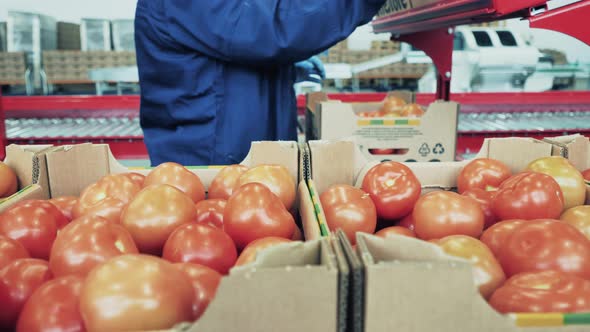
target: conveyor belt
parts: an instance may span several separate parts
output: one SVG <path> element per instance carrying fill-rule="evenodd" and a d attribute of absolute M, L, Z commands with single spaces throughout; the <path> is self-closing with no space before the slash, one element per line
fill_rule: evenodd
<path fill-rule="evenodd" d="M 515 113 L 511 112 L 485 113 L 463 113 L 459 115 L 458 133 L 506 132 L 541 131 L 553 131 L 590 130 L 590 111 L 576 111 L 566 112 L 562 111 L 560 112 L 519 112 Z"/>
<path fill-rule="evenodd" d="M 56 118 L 34 119 L 6 119 L 6 130 L 8 139 L 52 138 L 59 138 L 86 137 L 90 138 L 103 137 L 142 137 L 142 132 L 139 122 L 139 118 L 116 117 L 104 118 Z"/>

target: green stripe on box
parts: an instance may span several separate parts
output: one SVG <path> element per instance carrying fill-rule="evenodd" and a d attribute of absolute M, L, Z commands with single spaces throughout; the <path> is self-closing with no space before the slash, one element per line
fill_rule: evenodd
<path fill-rule="evenodd" d="M 371 120 L 370 123 L 370 125 L 382 125 L 384 124 L 384 120 Z"/>
<path fill-rule="evenodd" d="M 590 313 L 576 313 L 572 314 L 564 314 L 564 321 L 565 325 L 590 325 Z"/>
<path fill-rule="evenodd" d="M 399 120 L 395 120 L 395 124 L 398 125 L 408 125 L 409 123 L 410 122 L 406 119 L 402 120 L 401 119 Z"/>

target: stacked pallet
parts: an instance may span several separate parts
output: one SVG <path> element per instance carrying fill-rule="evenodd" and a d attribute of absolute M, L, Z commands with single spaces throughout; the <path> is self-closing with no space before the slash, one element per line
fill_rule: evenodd
<path fill-rule="evenodd" d="M 401 62 L 388 65 L 377 69 L 373 69 L 365 72 L 360 75 L 360 78 L 419 78 L 423 76 L 427 71 L 429 67 L 429 64 L 419 63 L 403 63 Z"/>
<path fill-rule="evenodd" d="M 89 70 L 101 68 L 106 68 L 136 66 L 135 52 L 93 51 L 59 51 L 49 51 L 43 52 L 43 57 L 44 69 L 47 75 L 48 82 L 51 84 L 64 84 L 87 83 L 91 82 L 88 75 Z"/>
<path fill-rule="evenodd" d="M 24 52 L 0 52 L 0 85 L 16 85 L 25 84 L 26 60 Z"/>

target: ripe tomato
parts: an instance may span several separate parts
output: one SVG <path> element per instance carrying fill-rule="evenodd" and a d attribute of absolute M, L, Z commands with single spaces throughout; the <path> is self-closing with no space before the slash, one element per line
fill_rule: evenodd
<path fill-rule="evenodd" d="M 140 251 L 144 253 L 159 254 L 171 233 L 179 226 L 186 223 L 193 222 L 197 218 L 195 204 L 188 196 L 178 189 L 169 185 L 163 184 L 149 186 L 143 189 L 129 204 L 121 216 L 121 223 L 130 233 Z"/>
<path fill-rule="evenodd" d="M 498 258 L 507 276 L 512 276 L 519 273 L 549 270 L 557 270 L 584 278 L 590 279 L 590 241 L 574 227 L 560 220 L 538 220 L 534 222 L 524 222 L 515 228 L 499 252 Z"/>
<path fill-rule="evenodd" d="M 587 181 L 590 181 L 590 169 L 588 169 L 582 172 L 582 174 L 583 178 Z"/>
<path fill-rule="evenodd" d="M 561 215 L 560 220 L 561 220 L 577 228 L 581 232 L 590 240 L 590 205 L 584 205 L 571 208 L 567 210 Z"/>
<path fill-rule="evenodd" d="M 532 162 L 527 166 L 527 170 L 546 174 L 554 178 L 561 188 L 564 198 L 564 209 L 566 209 L 584 204 L 586 196 L 586 187 L 584 179 L 581 173 L 565 158 L 557 156 L 553 156 L 549 157 L 541 158 Z"/>
<path fill-rule="evenodd" d="M 69 221 L 73 220 L 73 210 L 75 205 L 77 204 L 78 198 L 73 196 L 65 196 L 61 197 L 55 198 L 49 200 L 50 204 L 51 203 L 58 208 L 67 219 Z"/>
<path fill-rule="evenodd" d="M 144 183 L 146 177 L 143 175 L 138 173 L 132 172 L 128 172 L 130 173 L 123 173 L 123 175 L 127 176 L 127 177 L 139 186 L 140 188 L 143 187 Z"/>
<path fill-rule="evenodd" d="M 59 229 L 65 226 L 68 222 L 65 216 L 52 204 L 46 201 L 34 200 L 20 202 L 6 210 L 0 217 L 0 234 L 13 239 L 22 244 L 33 258 L 48 259 L 51 247 Z"/>
<path fill-rule="evenodd" d="M 1 305 L 0 316 L 0 327 L 11 328 L 15 326 L 19 315 L 26 301 L 37 288 L 53 277 L 47 262 L 39 259 L 25 258 L 16 260 L 6 266 L 0 270 L 0 301 Z"/>
<path fill-rule="evenodd" d="M 281 201 L 287 210 L 291 209 L 295 200 L 296 192 L 295 183 L 288 170 L 286 167 L 279 165 L 260 165 L 247 170 L 238 180 L 236 189 L 248 183 L 260 183 L 266 186 L 273 193 L 280 198 Z"/>
<path fill-rule="evenodd" d="M 72 274 L 76 274 L 80 276 L 85 276 L 89 273 L 91 269 L 116 256 L 127 254 L 139 253 L 130 234 L 123 226 L 110 222 L 105 219 L 95 216 L 86 216 L 74 221 L 60 231 L 53 245 L 49 261 L 52 272 L 56 276 L 63 276 Z"/>
<path fill-rule="evenodd" d="M 82 318 L 78 308 L 80 292 L 84 279 L 78 276 L 68 276 L 51 280 L 44 284 L 36 290 L 25 304 L 18 320 L 16 332 L 45 332 L 54 331 L 83 332 L 85 331 Z"/>
<path fill-rule="evenodd" d="M 30 258 L 29 254 L 25 247 L 17 241 L 12 239 L 5 236 L 0 235 L 0 269 L 14 261 L 18 259 L 25 258 Z"/>
<path fill-rule="evenodd" d="M 455 235 L 443 238 L 435 242 L 438 245 L 448 254 L 454 256 L 466 259 L 473 265 L 473 273 L 475 285 L 478 286 L 481 295 L 486 299 L 490 297 L 495 290 L 503 284 L 506 278 L 501 266 L 492 252 L 484 243 L 472 237 L 463 235 Z"/>
<path fill-rule="evenodd" d="M 524 222 L 534 222 L 522 220 L 514 219 L 512 220 L 507 220 L 499 222 L 495 224 L 483 232 L 480 238 L 481 241 L 488 246 L 495 256 L 499 255 L 501 248 L 503 248 L 507 240 L 514 230 L 514 229 L 520 225 Z"/>
<path fill-rule="evenodd" d="M 163 259 L 147 255 L 124 255 L 116 257 L 93 269 L 82 286 L 80 297 L 80 312 L 83 318 L 85 326 L 88 331 L 143 331 L 168 329 L 181 322 L 190 321 L 193 316 L 193 287 L 187 275 Z"/>
<path fill-rule="evenodd" d="M 411 211 L 408 215 L 401 219 L 397 225 L 403 227 L 407 228 L 414 232 L 415 230 L 415 225 L 414 221 L 413 214 Z"/>
<path fill-rule="evenodd" d="M 471 198 L 453 192 L 443 191 L 435 191 L 422 196 L 416 203 L 413 213 L 413 217 L 415 221 L 415 232 L 418 237 L 425 240 L 437 239 L 452 235 L 466 235 L 474 237 L 479 237 L 483 231 L 484 223 L 484 215 L 479 203 Z"/>
<path fill-rule="evenodd" d="M 122 212 L 126 206 L 126 203 L 118 199 L 110 197 L 108 197 L 96 204 L 88 208 L 83 216 L 95 216 L 103 218 L 108 221 L 114 223 L 119 224 Z"/>
<path fill-rule="evenodd" d="M 302 241 L 304 240 L 303 235 L 300 228 L 296 225 L 293 235 L 291 239 L 293 241 Z"/>
<path fill-rule="evenodd" d="M 586 312 L 590 312 L 590 281 L 568 274 L 562 272 L 549 270 L 550 271 L 522 273 L 511 277 L 503 286 L 496 290 L 489 302 L 491 306 L 501 313 L 521 313 L 525 312 L 554 313 L 560 312 L 565 313 Z"/>
<path fill-rule="evenodd" d="M 232 238 L 238 249 L 242 249 L 251 242 L 260 238 L 272 236 L 283 237 L 289 239 L 292 237 L 296 226 L 293 217 L 287 210 L 279 198 L 268 189 L 265 185 L 258 183 L 248 183 L 237 189 L 227 202 L 226 208 L 224 214 L 224 228 L 228 235 Z"/>
<path fill-rule="evenodd" d="M 102 178 L 95 183 L 90 185 L 83 190 L 76 205 L 73 210 L 73 215 L 74 219 L 78 218 L 84 215 L 95 205 L 108 197 L 117 199 L 126 204 L 128 203 L 138 194 L 141 189 L 138 185 L 123 174 L 115 174 L 113 175 L 108 175 Z"/>
<path fill-rule="evenodd" d="M 181 262 L 186 262 L 204 265 L 213 269 L 223 274 L 227 274 L 229 270 L 234 264 L 237 258 L 237 250 L 232 240 L 224 231 L 209 225 L 192 223 L 178 227 L 170 236 L 165 244 L 162 257 L 167 260 L 174 263 Z"/>
<path fill-rule="evenodd" d="M 562 214 L 564 204 L 563 195 L 558 183 L 551 177 L 542 173 L 525 172 L 511 177 L 501 185 L 492 201 L 492 211 L 499 220 L 518 219 L 542 219 L 546 218 L 553 219 L 557 218 Z"/>
<path fill-rule="evenodd" d="M 399 112 L 407 103 L 402 99 L 398 97 L 392 96 L 388 96 L 383 100 L 383 104 L 381 108 L 382 111 L 391 113 L 394 112 Z"/>
<path fill-rule="evenodd" d="M 262 251 L 273 246 L 283 243 L 288 243 L 292 242 L 291 240 L 279 237 L 265 237 L 253 241 L 247 245 L 241 253 L 236 262 L 234 266 L 240 266 L 248 264 L 255 261 L 257 254 Z"/>
<path fill-rule="evenodd" d="M 196 203 L 204 199 L 205 199 L 205 189 L 199 177 L 181 165 L 173 162 L 168 162 L 159 165 L 146 176 L 144 183 L 144 187 L 156 184 L 166 184 L 175 187 L 183 192 L 191 198 Z"/>
<path fill-rule="evenodd" d="M 484 230 L 496 223 L 497 219 L 492 210 L 492 202 L 495 195 L 495 191 L 486 191 L 478 188 L 474 188 L 463 192 L 464 196 L 470 197 L 477 201 L 480 205 L 484 214 Z"/>
<path fill-rule="evenodd" d="M 475 188 L 485 190 L 498 188 L 502 182 L 509 178 L 512 174 L 510 169 L 502 162 L 494 159 L 486 158 L 479 158 L 468 163 L 460 172 L 457 179 L 457 187 L 459 193 Z"/>
<path fill-rule="evenodd" d="M 196 222 L 199 223 L 207 224 L 223 229 L 223 215 L 227 201 L 222 199 L 209 199 L 198 202 L 196 205 L 197 217 Z"/>
<path fill-rule="evenodd" d="M 394 154 L 395 150 L 394 149 L 384 148 L 386 149 L 380 148 L 371 148 L 373 149 L 369 149 L 369 153 L 370 153 L 373 155 L 390 155 Z"/>
<path fill-rule="evenodd" d="M 362 183 L 362 190 L 370 194 L 371 198 L 375 204 L 378 217 L 389 220 L 398 219 L 404 217 L 410 213 L 414 205 L 420 196 L 421 190 L 421 186 L 419 181 L 411 170 L 406 166 L 397 162 L 390 161 L 381 163 L 371 168 L 365 176 Z"/>
<path fill-rule="evenodd" d="M 401 116 L 403 117 L 418 118 L 423 116 L 425 112 L 420 105 L 413 103 L 414 104 L 409 104 L 403 107 L 401 111 Z"/>
<path fill-rule="evenodd" d="M 408 228 L 407 228 L 400 226 L 392 226 L 380 230 L 380 231 L 376 232 L 375 235 L 383 238 L 387 238 L 394 237 L 391 235 L 402 235 L 415 238 L 416 236 L 414 232 Z"/>
<path fill-rule="evenodd" d="M 324 210 L 327 224 L 332 231 L 336 231 L 338 228 L 342 229 L 352 244 L 356 243 L 356 232 L 374 233 L 377 222 L 376 208 L 369 194 L 357 188 L 347 185 L 333 185 L 320 195 L 320 200 Z"/>
<path fill-rule="evenodd" d="M 178 263 L 173 265 L 186 274 L 190 280 L 192 284 L 194 292 L 193 304 L 192 308 L 193 314 L 193 320 L 199 319 L 206 309 L 211 301 L 214 297 L 222 277 L 218 272 L 208 267 L 202 265 L 190 263 Z"/>
<path fill-rule="evenodd" d="M 247 171 L 248 167 L 241 165 L 235 165 L 225 166 L 215 177 L 211 183 L 208 190 L 208 199 L 222 199 L 227 200 L 232 195 L 233 191 L 236 186 L 238 182 L 239 177 Z"/>
<path fill-rule="evenodd" d="M 15 173 L 6 163 L 0 162 L 0 198 L 9 197 L 17 191 L 18 187 L 18 182 L 17 177 Z"/>

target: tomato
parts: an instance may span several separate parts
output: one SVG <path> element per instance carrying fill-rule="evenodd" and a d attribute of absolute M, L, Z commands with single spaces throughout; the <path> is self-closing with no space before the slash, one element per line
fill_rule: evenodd
<path fill-rule="evenodd" d="M 78 198 L 73 196 L 64 196 L 55 198 L 49 200 L 49 202 L 56 206 L 69 221 L 73 220 L 73 210 L 75 205 L 77 204 Z"/>
<path fill-rule="evenodd" d="M 169 185 L 163 184 L 149 186 L 143 189 L 129 204 L 121 216 L 121 223 L 130 233 L 140 251 L 144 253 L 159 254 L 171 233 L 179 226 L 186 223 L 193 222 L 197 218 L 195 205 L 192 200 L 188 196 L 178 189 Z"/>
<path fill-rule="evenodd" d="M 138 253 L 138 250 L 130 234 L 123 226 L 115 224 L 97 216 L 88 216 L 75 220 L 60 231 L 53 245 L 49 261 L 52 272 L 56 276 L 63 276 L 71 274 L 76 274 L 82 276 L 86 276 L 92 268 L 112 258 L 120 255 Z"/>
<path fill-rule="evenodd" d="M 261 165 L 252 168 L 245 172 L 238 180 L 237 188 L 248 183 L 260 183 L 266 186 L 273 193 L 280 198 L 281 201 L 287 210 L 291 209 L 295 200 L 296 192 L 295 183 L 291 175 L 286 167 L 279 165 Z"/>
<path fill-rule="evenodd" d="M 170 236 L 165 244 L 162 257 L 165 259 L 174 263 L 179 262 L 186 262 L 204 265 L 213 269 L 223 274 L 227 274 L 229 270 L 234 264 L 237 258 L 237 250 L 232 240 L 224 231 L 209 225 L 192 223 L 178 227 Z"/>
<path fill-rule="evenodd" d="M 352 244 L 356 244 L 356 232 L 374 233 L 377 222 L 376 210 L 375 205 L 371 199 L 370 195 L 359 189 L 348 185 L 334 185 L 320 195 L 320 199 L 325 215 L 328 227 L 335 232 L 338 228 L 342 229 Z"/>
<path fill-rule="evenodd" d="M 401 116 L 403 117 L 418 118 L 423 116 L 425 112 L 424 111 L 420 105 L 413 103 L 415 104 L 409 104 L 403 107 L 401 111 Z"/>
<path fill-rule="evenodd" d="M 380 117 L 391 118 L 398 118 L 402 117 L 401 110 L 401 109 L 397 111 L 388 111 L 383 113 L 379 115 Z"/>
<path fill-rule="evenodd" d="M 373 155 L 390 155 L 394 154 L 395 150 L 393 149 L 387 149 L 373 148 L 368 151 Z"/>
<path fill-rule="evenodd" d="M 397 162 L 390 161 L 381 163 L 371 168 L 365 176 L 362 183 L 362 190 L 370 194 L 371 198 L 375 204 L 378 217 L 390 220 L 398 219 L 404 217 L 410 213 L 421 192 L 421 186 L 419 181 L 411 170 L 406 166 Z"/>
<path fill-rule="evenodd" d="M 95 216 L 103 218 L 113 223 L 120 223 L 120 220 L 122 212 L 126 206 L 126 203 L 118 199 L 110 197 L 108 197 L 96 204 L 88 208 L 83 216 Z"/>
<path fill-rule="evenodd" d="M 87 331 L 139 331 L 162 330 L 171 328 L 178 323 L 192 320 L 194 289 L 188 276 L 179 269 L 163 259 L 147 255 L 125 255 L 116 257 L 93 269 L 86 279 L 81 290 L 79 308 Z"/>
<path fill-rule="evenodd" d="M 248 183 L 239 188 L 230 198 L 227 203 L 224 213 L 224 229 L 233 240 L 238 249 L 242 249 L 251 242 L 257 239 L 265 237 L 274 236 L 290 239 L 293 235 L 296 226 L 293 217 L 287 210 L 279 198 L 268 189 L 265 185 L 258 183 Z"/>
<path fill-rule="evenodd" d="M 549 175 L 556 180 L 560 187 L 564 197 L 564 209 L 565 209 L 584 204 L 586 196 L 586 186 L 582 174 L 565 158 L 557 156 L 553 156 L 549 157 L 541 158 L 530 163 L 527 167 L 527 171 L 537 172 Z"/>
<path fill-rule="evenodd" d="M 302 241 L 304 240 L 303 235 L 300 228 L 296 225 L 293 235 L 291 238 L 292 241 Z"/>
<path fill-rule="evenodd" d="M 549 270 L 557 270 L 590 280 L 590 241 L 574 227 L 561 221 L 548 219 L 531 222 L 524 222 L 515 228 L 508 237 L 504 245 L 499 251 L 498 258 L 507 276 L 512 276 L 519 273 Z"/>
<path fill-rule="evenodd" d="M 121 173 L 126 176 L 140 187 L 143 187 L 144 183 L 146 177 L 143 175 L 138 173 L 132 172 L 128 172 L 130 173 Z"/>
<path fill-rule="evenodd" d="M 248 169 L 248 167 L 241 165 L 231 165 L 223 168 L 215 177 L 211 183 L 208 190 L 208 199 L 222 199 L 227 200 L 231 195 L 238 182 L 238 180 L 242 174 L 244 174 Z"/>
<path fill-rule="evenodd" d="M 194 292 L 193 304 L 192 308 L 193 314 L 193 320 L 199 319 L 204 312 L 211 301 L 213 300 L 222 277 L 218 272 L 208 267 L 202 265 L 190 263 L 178 263 L 173 265 L 186 274 L 190 280 L 192 284 Z"/>
<path fill-rule="evenodd" d="M 581 278 L 561 272 L 549 270 L 550 271 L 523 273 L 513 276 L 501 287 L 494 293 L 489 302 L 491 306 L 501 313 L 522 313 L 527 312 L 550 313 L 571 313 L 580 312 L 585 313 L 590 312 L 590 280 L 585 280 Z"/>
<path fill-rule="evenodd" d="M 470 198 L 453 192 L 443 191 L 435 191 L 422 196 L 416 203 L 413 213 L 413 217 L 415 221 L 415 232 L 418 237 L 425 240 L 437 239 L 452 235 L 466 235 L 474 237 L 479 237 L 483 231 L 484 223 L 484 214 L 478 202 Z"/>
<path fill-rule="evenodd" d="M 33 258 L 48 259 L 51 247 L 59 229 L 65 226 L 68 222 L 65 216 L 52 204 L 46 201 L 34 200 L 24 201 L 13 206 L 0 215 L 0 234 L 15 240 L 22 244 Z"/>
<path fill-rule="evenodd" d="M 196 204 L 197 216 L 196 223 L 202 223 L 207 224 L 223 229 L 223 215 L 227 201 L 222 199 L 208 199 L 199 202 Z"/>
<path fill-rule="evenodd" d="M 386 238 L 395 237 L 391 235 L 403 235 L 409 237 L 416 237 L 415 232 L 407 228 L 400 226 L 392 226 L 383 229 L 375 233 L 375 235 L 384 238 Z"/>
<path fill-rule="evenodd" d="M 507 240 L 514 230 L 516 228 L 524 222 L 533 222 L 531 221 L 519 220 L 515 219 L 513 220 L 507 220 L 499 222 L 495 224 L 483 232 L 480 238 L 481 241 L 488 246 L 495 256 L 498 256 L 501 249 L 504 247 Z"/>
<path fill-rule="evenodd" d="M 585 205 L 571 208 L 567 210 L 561 215 L 560 220 L 561 220 L 577 228 L 581 232 L 590 240 L 590 206 Z"/>
<path fill-rule="evenodd" d="M 496 223 L 497 219 L 493 212 L 492 207 L 492 202 L 495 195 L 495 191 L 486 191 L 478 188 L 474 188 L 463 192 L 464 196 L 470 197 L 478 202 L 484 214 L 484 230 Z"/>
<path fill-rule="evenodd" d="M 80 292 L 84 279 L 78 276 L 68 276 L 51 280 L 39 287 L 31 296 L 24 306 L 20 316 L 18 320 L 16 332 L 47 332 L 54 331 L 81 332 L 85 331 L 82 318 L 78 309 Z"/>
<path fill-rule="evenodd" d="M 383 101 L 383 105 L 381 109 L 382 111 L 387 112 L 399 112 L 406 104 L 406 102 L 402 99 L 398 97 L 392 96 L 387 96 Z"/>
<path fill-rule="evenodd" d="M 486 299 L 490 297 L 495 290 L 503 284 L 506 278 L 503 270 L 493 253 L 484 243 L 472 237 L 463 235 L 455 235 L 443 238 L 435 242 L 448 254 L 468 260 L 473 266 L 473 273 L 475 285 L 478 286 L 481 295 Z"/>
<path fill-rule="evenodd" d="M 590 169 L 588 169 L 586 170 L 581 173 L 583 177 L 586 181 L 590 181 Z"/>
<path fill-rule="evenodd" d="M 6 163 L 0 162 L 0 198 L 9 197 L 17 191 L 18 187 L 18 181 L 17 177 L 15 173 Z"/>
<path fill-rule="evenodd" d="M 29 258 L 30 256 L 28 252 L 24 246 L 17 241 L 12 239 L 5 236 L 0 235 L 0 269 L 14 261 L 18 259 L 25 258 Z"/>
<path fill-rule="evenodd" d="M 234 266 L 240 266 L 248 264 L 254 262 L 258 253 L 266 249 L 282 243 L 288 243 L 292 242 L 291 240 L 279 237 L 265 237 L 253 241 L 247 245 L 241 253 L 236 262 Z"/>
<path fill-rule="evenodd" d="M 37 288 L 49 280 L 53 277 L 47 262 L 39 259 L 26 258 L 16 260 L 6 266 L 0 270 L 0 301 L 1 305 L 0 316 L 0 327 L 11 328 L 15 326 L 19 315 L 26 301 Z"/>
<path fill-rule="evenodd" d="M 487 158 L 479 158 L 468 163 L 460 172 L 457 179 L 457 187 L 459 193 L 475 188 L 485 190 L 498 188 L 502 183 L 510 177 L 512 173 L 508 166 L 498 160 Z"/>
<path fill-rule="evenodd" d="M 159 165 L 146 176 L 144 183 L 144 187 L 156 184 L 167 184 L 180 190 L 190 197 L 195 203 L 205 199 L 205 189 L 199 177 L 181 165 L 173 162 L 168 162 Z"/>
<path fill-rule="evenodd" d="M 103 200 L 110 197 L 121 201 L 126 204 L 130 202 L 139 192 L 141 189 L 138 185 L 126 176 L 122 174 L 116 174 L 112 175 L 107 175 L 84 189 L 81 194 L 78 201 L 73 210 L 73 217 L 75 219 L 84 215 L 94 206 Z"/>
<path fill-rule="evenodd" d="M 414 221 L 413 214 L 411 211 L 408 215 L 401 219 L 397 225 L 403 227 L 407 228 L 413 231 L 415 231 L 415 225 Z"/>
<path fill-rule="evenodd" d="M 501 185 L 492 201 L 492 211 L 499 220 L 518 219 L 554 219 L 559 217 L 563 210 L 564 202 L 562 192 L 557 182 L 551 177 L 545 174 L 530 172 L 526 172 L 512 176 Z"/>

